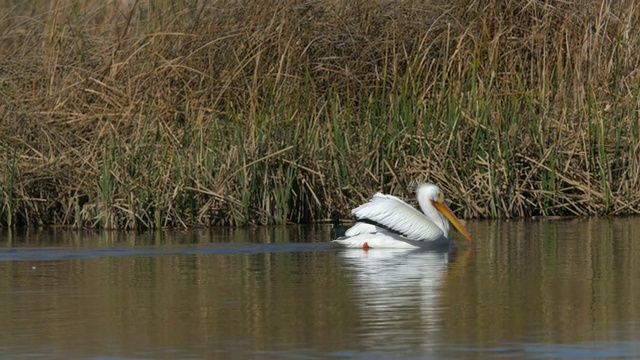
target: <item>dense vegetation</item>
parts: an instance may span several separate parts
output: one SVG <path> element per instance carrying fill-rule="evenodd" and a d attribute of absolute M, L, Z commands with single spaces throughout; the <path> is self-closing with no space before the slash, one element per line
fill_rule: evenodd
<path fill-rule="evenodd" d="M 72 0 L 19 2 L 0 0 L 0 225 L 53 224 L 113 228 L 301 222 L 326 220 L 333 211 L 348 217 L 349 209 L 380 190 L 411 199 L 415 182 L 432 181 L 443 187 L 454 211 L 464 218 L 499 218 L 554 215 L 634 214 L 640 212 L 640 105 L 640 10 L 638 1 L 380 1 L 233 1 L 141 0 L 128 3 Z"/>

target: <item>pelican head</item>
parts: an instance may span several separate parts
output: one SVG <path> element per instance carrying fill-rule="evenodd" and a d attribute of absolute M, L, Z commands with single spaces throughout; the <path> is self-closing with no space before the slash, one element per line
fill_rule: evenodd
<path fill-rule="evenodd" d="M 417 187 L 416 193 L 419 205 L 421 209 L 443 232 L 445 237 L 449 238 L 449 222 L 469 241 L 473 241 L 469 233 L 461 222 L 453 213 L 446 204 L 444 200 L 444 195 L 438 186 L 433 184 L 422 184 Z"/>

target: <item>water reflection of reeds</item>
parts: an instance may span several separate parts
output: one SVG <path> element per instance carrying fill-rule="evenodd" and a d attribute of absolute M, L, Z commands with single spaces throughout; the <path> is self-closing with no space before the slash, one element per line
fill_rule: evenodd
<path fill-rule="evenodd" d="M 613 221 L 605 219 L 593 219 L 561 222 L 524 222 L 494 223 L 485 234 L 475 234 L 483 241 L 464 275 L 450 278 L 443 288 L 444 303 L 450 308 L 445 313 L 442 326 L 446 337 L 461 342 L 475 342 L 487 345 L 497 342 L 518 342 L 533 341 L 558 343 L 608 340 L 611 336 L 617 338 L 627 325 L 640 322 L 640 304 L 633 300 L 640 297 L 640 286 L 638 282 L 640 249 L 633 236 L 634 220 L 622 219 Z"/>
<path fill-rule="evenodd" d="M 3 326 L 0 343 L 14 355 L 35 350 L 65 358 L 95 356 L 148 357 L 148 353 L 178 350 L 189 356 L 225 359 L 231 354 L 288 351 L 312 347 L 317 353 L 346 349 L 406 352 L 408 356 L 430 354 L 444 344 L 487 347 L 500 343 L 574 343 L 634 339 L 640 319 L 639 246 L 634 238 L 635 219 L 596 219 L 559 222 L 469 222 L 467 226 L 477 240 L 474 248 L 462 250 L 452 261 L 448 254 L 418 253 L 385 258 L 381 252 L 308 251 L 267 252 L 238 254 L 174 253 L 145 256 L 58 257 L 53 260 L 0 261 L 0 318 Z M 267 246 L 278 247 L 282 241 L 307 239 L 313 241 L 330 238 L 329 229 L 308 231 L 303 228 L 257 228 L 239 231 L 207 229 L 198 234 L 178 232 L 152 233 L 143 236 L 125 233 L 56 231 L 49 241 L 35 239 L 44 233 L 20 233 L 3 249 L 18 254 L 22 245 L 45 253 L 63 248 L 101 249 L 133 248 L 180 249 L 181 240 L 190 245 L 181 248 L 207 248 L 226 238 L 229 245 L 251 246 L 261 238 Z"/>
<path fill-rule="evenodd" d="M 41 348 L 78 351 L 72 356 L 82 356 L 83 352 L 94 354 L 95 349 L 106 349 L 108 355 L 125 356 L 137 351 L 157 351 L 188 348 L 210 358 L 227 358 L 224 353 L 216 354 L 217 348 L 257 351 L 272 349 L 287 349 L 308 341 L 331 344 L 346 334 L 356 321 L 338 259 L 327 259 L 328 252 L 280 252 L 237 255 L 209 255 L 205 254 L 125 257 L 103 257 L 71 260 L 14 262 L 0 262 L 2 285 L 11 291 L 11 299 L 3 301 L 4 306 L 1 310 L 4 331 L 0 335 L 0 342 L 14 349 L 27 347 L 37 338 Z M 256 232 L 259 236 L 274 235 L 274 241 L 282 238 L 284 231 Z M 12 337 L 13 333 L 22 334 L 26 332 L 32 336 Z"/>

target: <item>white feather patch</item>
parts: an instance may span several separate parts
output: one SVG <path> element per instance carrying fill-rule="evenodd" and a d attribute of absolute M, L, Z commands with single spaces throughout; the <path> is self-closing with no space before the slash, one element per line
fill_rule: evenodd
<path fill-rule="evenodd" d="M 395 196 L 376 193 L 369 202 L 362 205 L 352 210 L 352 214 L 359 219 L 368 219 L 392 230 L 399 232 L 411 240 L 430 241 L 434 241 L 439 240 L 444 237 L 444 232 L 421 212 Z"/>
<path fill-rule="evenodd" d="M 361 222 L 357 222 L 345 232 L 345 236 L 349 237 L 356 236 L 362 234 L 366 234 L 375 233 L 383 229 L 373 224 Z"/>
<path fill-rule="evenodd" d="M 381 232 L 377 233 L 365 233 L 346 238 L 337 239 L 332 241 L 333 244 L 340 247 L 365 249 L 374 248 L 385 248 L 408 249 L 413 249 L 420 248 L 422 244 L 432 244 L 430 243 L 412 241 L 395 236 L 392 235 L 387 232 Z"/>
<path fill-rule="evenodd" d="M 415 249 L 419 248 L 430 249 L 442 249 L 448 247 L 448 241 L 443 238 L 437 241 L 425 241 L 411 240 L 395 234 L 390 233 L 383 229 L 382 231 L 374 233 L 363 233 L 355 236 L 340 238 L 332 241 L 333 245 L 340 247 L 350 248 L 369 249 L 385 248 L 388 249 Z"/>

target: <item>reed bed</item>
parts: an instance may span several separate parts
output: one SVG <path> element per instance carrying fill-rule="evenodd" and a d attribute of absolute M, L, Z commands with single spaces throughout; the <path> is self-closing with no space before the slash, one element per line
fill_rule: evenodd
<path fill-rule="evenodd" d="M 619 215 L 640 213 L 640 110 L 638 96 L 640 80 L 640 2 L 636 1 L 383 1 L 195 1 L 165 0 L 100 2 L 71 0 L 17 2 L 0 0 L 0 224 L 5 226 L 63 224 L 84 227 L 133 229 L 194 226 L 299 223 L 327 220 L 333 212 L 347 217 L 351 208 L 379 190 L 410 198 L 416 182 L 433 181 L 443 188 L 455 212 L 463 218 L 514 218 L 538 215 Z"/>

